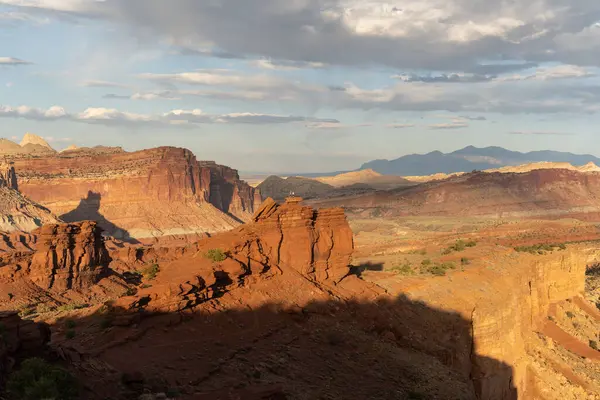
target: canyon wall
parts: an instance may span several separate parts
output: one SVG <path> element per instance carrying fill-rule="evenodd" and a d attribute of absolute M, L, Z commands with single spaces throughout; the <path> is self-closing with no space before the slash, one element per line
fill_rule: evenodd
<path fill-rule="evenodd" d="M 471 323 L 473 342 L 470 349 L 467 344 L 454 348 L 456 368 L 470 375 L 478 398 L 496 400 L 531 398 L 532 383 L 536 379 L 528 371 L 529 362 L 528 349 L 533 337 L 547 319 L 550 304 L 578 296 L 585 291 L 585 268 L 588 260 L 585 249 L 571 245 L 567 251 L 558 251 L 548 255 L 513 255 L 500 257 L 486 268 L 478 268 L 455 274 L 450 278 L 437 278 L 418 288 L 408 288 L 405 293 L 412 299 L 426 301 L 428 305 L 457 312 Z M 439 330 L 440 341 L 452 342 L 451 333 Z"/>
<path fill-rule="evenodd" d="M 68 223 L 87 219 L 96 221 L 110 234 L 121 239 L 141 238 L 223 231 L 238 225 L 240 220 L 247 220 L 258 204 L 257 193 L 240 179 L 236 171 L 213 163 L 199 162 L 189 150 L 170 147 L 162 147 L 131 153 L 123 152 L 71 151 L 48 157 L 22 157 L 14 159 L 21 190 L 25 195 L 47 207 Z"/>

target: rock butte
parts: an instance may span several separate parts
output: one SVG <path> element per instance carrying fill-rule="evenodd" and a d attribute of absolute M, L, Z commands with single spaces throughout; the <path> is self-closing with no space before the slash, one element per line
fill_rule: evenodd
<path fill-rule="evenodd" d="M 121 239 L 131 240 L 145 238 L 224 231 L 239 225 L 240 221 L 248 220 L 261 201 L 259 192 L 241 181 L 236 170 L 207 161 L 198 161 L 189 150 L 170 147 L 164 147 L 129 153 L 117 148 L 99 148 L 73 150 L 49 156 L 17 157 L 13 159 L 18 172 L 20 188 L 23 194 L 47 207 L 66 222 L 74 222 L 88 219 L 97 221 L 107 233 Z"/>

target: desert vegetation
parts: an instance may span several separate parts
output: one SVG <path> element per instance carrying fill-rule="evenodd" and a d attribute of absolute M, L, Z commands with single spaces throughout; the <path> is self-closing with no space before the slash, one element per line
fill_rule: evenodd
<path fill-rule="evenodd" d="M 532 254 L 540 254 L 540 255 L 557 250 L 565 250 L 567 246 L 563 243 L 553 243 L 551 244 L 538 244 L 527 246 L 518 246 L 514 248 L 515 251 L 520 252 L 526 252 Z"/>

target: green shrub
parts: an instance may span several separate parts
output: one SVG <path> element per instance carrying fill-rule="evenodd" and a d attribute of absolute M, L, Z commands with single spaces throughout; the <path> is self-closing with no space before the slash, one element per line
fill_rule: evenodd
<path fill-rule="evenodd" d="M 160 268 L 158 264 L 152 264 L 152 265 L 144 269 L 142 272 L 143 277 L 148 280 L 152 280 L 156 278 L 157 275 L 160 270 Z"/>
<path fill-rule="evenodd" d="M 461 260 L 461 265 L 468 265 L 470 264 L 470 260 L 468 258 L 464 257 L 462 257 Z"/>
<path fill-rule="evenodd" d="M 572 319 L 576 316 L 570 311 L 567 311 L 566 314 L 568 318 Z"/>
<path fill-rule="evenodd" d="M 432 274 L 438 276 L 445 276 L 446 274 L 446 269 L 441 266 L 442 265 L 437 264 L 430 267 L 429 267 L 427 271 Z"/>
<path fill-rule="evenodd" d="M 432 263 L 433 262 L 429 259 L 426 259 L 421 262 L 421 263 L 422 266 L 426 267 L 431 265 Z"/>
<path fill-rule="evenodd" d="M 66 339 L 70 339 L 68 340 L 75 338 L 76 334 L 76 331 L 74 329 L 70 329 L 66 331 L 65 335 Z"/>
<path fill-rule="evenodd" d="M 26 306 L 22 306 L 19 310 L 19 316 L 22 318 L 26 318 L 24 317 L 30 316 L 36 313 L 36 309 L 31 305 L 24 305 Z"/>
<path fill-rule="evenodd" d="M 454 263 L 450 262 L 444 262 L 446 263 L 439 264 L 437 263 L 428 267 L 426 270 L 429 273 L 438 276 L 445 276 L 448 269 L 456 269 L 456 267 Z"/>
<path fill-rule="evenodd" d="M 72 329 L 76 327 L 76 322 L 74 320 L 70 319 L 69 319 L 65 321 L 65 327 L 68 329 Z"/>
<path fill-rule="evenodd" d="M 56 309 L 55 308 L 47 304 L 42 303 L 42 304 L 37 305 L 36 310 L 37 313 L 40 314 L 47 313 L 52 311 Z"/>
<path fill-rule="evenodd" d="M 460 239 L 455 242 L 455 244 L 450 246 L 442 251 L 442 254 L 445 255 L 449 254 L 453 252 L 459 252 L 463 251 L 467 248 L 475 247 L 477 244 L 477 242 L 472 240 L 468 241 L 465 241 L 461 239 Z"/>
<path fill-rule="evenodd" d="M 227 256 L 223 250 L 219 249 L 210 249 L 205 253 L 204 257 L 214 262 L 220 262 L 224 261 L 227 257 Z"/>
<path fill-rule="evenodd" d="M 41 359 L 37 358 L 31 358 L 24 361 L 19 369 L 11 374 L 7 383 L 7 391 L 10 399 L 19 400 L 38 400 L 43 399 L 66 400 L 73 400 L 78 398 L 79 392 L 79 385 L 73 376 L 67 371 L 59 367 L 52 365 Z"/>
<path fill-rule="evenodd" d="M 394 265 L 390 270 L 394 272 L 403 275 L 412 275 L 414 272 L 411 263 L 407 260 L 403 260 L 405 261 L 401 264 Z"/>
<path fill-rule="evenodd" d="M 127 288 L 125 292 L 123 293 L 122 297 L 124 297 L 133 296 L 137 294 L 137 289 L 135 288 L 130 288 L 132 287 L 128 288 Z"/>
<path fill-rule="evenodd" d="M 589 340 L 589 345 L 592 349 L 597 350 L 598 350 L 598 346 L 597 342 L 593 340 Z"/>
<path fill-rule="evenodd" d="M 563 243 L 557 244 L 537 244 L 529 246 L 518 246 L 514 248 L 515 251 L 520 252 L 526 252 L 532 254 L 538 254 L 542 255 L 547 253 L 545 252 L 551 252 L 557 249 L 562 251 L 566 249 L 566 245 Z"/>
<path fill-rule="evenodd" d="M 82 309 L 89 307 L 89 304 L 88 304 L 68 303 L 70 304 L 65 304 L 58 307 L 56 311 L 63 312 L 67 312 Z"/>

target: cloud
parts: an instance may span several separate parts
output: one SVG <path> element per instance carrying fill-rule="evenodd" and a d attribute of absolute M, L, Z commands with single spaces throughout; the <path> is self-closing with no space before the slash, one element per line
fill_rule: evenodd
<path fill-rule="evenodd" d="M 369 123 L 357 124 L 343 124 L 338 121 L 333 120 L 329 121 L 316 121 L 308 122 L 305 126 L 306 128 L 316 130 L 336 130 L 354 128 L 370 127 L 374 125 Z"/>
<path fill-rule="evenodd" d="M 11 57 L 0 57 L 0 66 L 4 65 L 8 66 L 29 65 L 33 63 L 26 61 L 17 58 Z"/>
<path fill-rule="evenodd" d="M 181 98 L 176 96 L 173 92 L 169 91 L 161 91 L 159 92 L 139 92 L 128 95 L 113 94 L 111 93 L 105 95 L 102 97 L 106 99 L 127 100 L 142 100 L 146 101 L 155 100 L 178 100 Z"/>
<path fill-rule="evenodd" d="M 304 69 L 319 69 L 327 67 L 325 64 L 316 62 L 303 62 L 293 61 L 277 60 L 259 59 L 249 61 L 249 64 L 258 68 L 269 70 L 275 70 L 288 71 Z"/>
<path fill-rule="evenodd" d="M 445 130 L 460 129 L 465 128 L 469 126 L 467 123 L 463 122 L 455 121 L 456 122 L 444 123 L 430 125 L 429 124 L 428 129 L 433 130 Z"/>
<path fill-rule="evenodd" d="M 482 116 L 466 116 L 462 115 L 462 116 L 457 117 L 464 120 L 473 121 L 486 121 L 487 119 L 486 117 Z"/>
<path fill-rule="evenodd" d="M 567 136 L 574 135 L 571 133 L 560 132 L 544 131 L 511 131 L 513 132 L 509 132 L 509 134 L 514 135 L 542 135 L 555 136 Z"/>
<path fill-rule="evenodd" d="M 48 121 L 65 120 L 74 122 L 112 126 L 145 126 L 168 127 L 192 127 L 198 124 L 251 124 L 260 125 L 314 122 L 315 123 L 340 123 L 335 119 L 324 119 L 299 116 L 289 116 L 270 114 L 246 113 L 208 114 L 198 109 L 190 110 L 175 110 L 162 114 L 149 115 L 126 112 L 114 109 L 102 108 L 90 108 L 78 113 L 69 113 L 62 107 L 55 106 L 46 110 L 24 106 L 16 107 L 0 106 L 0 118 L 18 118 L 42 121 Z"/>
<path fill-rule="evenodd" d="M 501 80 L 506 81 L 520 81 L 531 80 L 544 81 L 556 79 L 581 78 L 587 78 L 596 76 L 596 74 L 587 68 L 571 65 L 561 65 L 550 67 L 537 69 L 535 72 L 529 75 L 515 75 L 502 77 Z"/>
<path fill-rule="evenodd" d="M 600 59 L 596 55 L 600 47 L 600 28 L 595 25 L 600 18 L 600 3 L 590 0 L 551 0 L 499 2 L 486 2 L 485 8 L 480 0 L 425 0 L 417 2 L 402 1 L 397 7 L 384 0 L 309 0 L 284 2 L 279 0 L 230 0 L 226 2 L 179 0 L 168 6 L 166 0 L 121 0 L 99 1 L 69 0 L 0 0 L 0 4 L 16 6 L 19 12 L 50 16 L 102 18 L 123 24 L 141 36 L 150 33 L 184 47 L 190 43 L 199 44 L 213 52 L 243 57 L 259 57 L 306 62 L 317 62 L 336 65 L 382 65 L 401 68 L 493 74 L 521 68 L 498 62 L 500 54 L 503 60 L 513 60 L 523 64 L 559 62 L 577 65 L 600 65 Z M 478 60 L 491 60 L 489 65 L 481 66 Z"/>
<path fill-rule="evenodd" d="M 406 123 L 393 123 L 385 125 L 386 128 L 397 129 L 402 129 L 414 127 L 417 125 Z"/>
<path fill-rule="evenodd" d="M 131 88 L 131 86 L 126 84 L 116 82 L 97 80 L 88 80 L 81 83 L 81 86 L 85 87 L 106 88 L 120 88 L 127 89 Z"/>
<path fill-rule="evenodd" d="M 417 75 L 413 74 L 407 75 L 395 75 L 391 78 L 403 80 L 405 82 L 414 82 L 437 83 L 476 83 L 492 81 L 497 76 L 472 74 L 462 74 L 454 73 L 452 74 L 444 74 L 435 76 L 429 75 Z"/>

